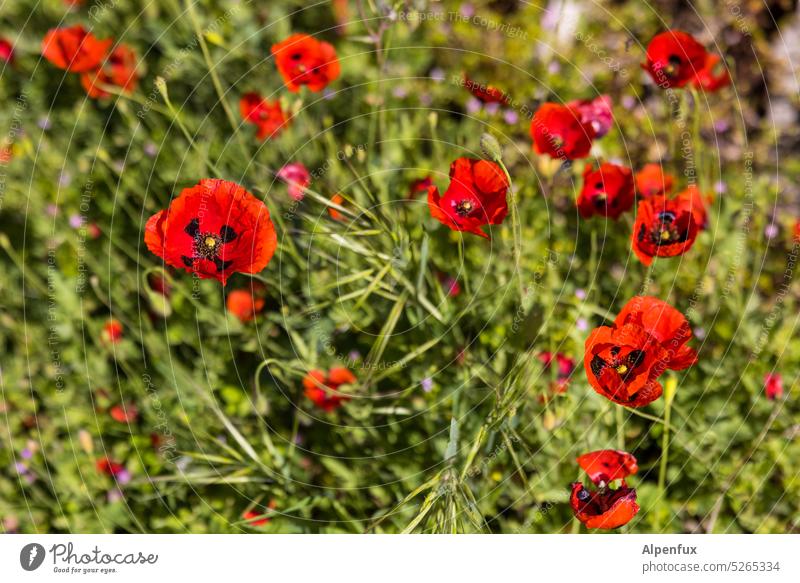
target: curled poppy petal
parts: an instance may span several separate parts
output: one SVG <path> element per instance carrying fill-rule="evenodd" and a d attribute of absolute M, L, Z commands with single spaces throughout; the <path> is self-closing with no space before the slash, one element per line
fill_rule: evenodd
<path fill-rule="evenodd" d="M 594 170 L 588 164 L 584 177 L 584 184 L 577 201 L 577 206 L 582 217 L 586 218 L 596 215 L 608 217 L 616 220 L 620 215 L 628 210 L 633 206 L 634 198 L 634 184 L 632 172 L 629 168 L 609 163 L 602 163 L 598 169 Z"/>
<path fill-rule="evenodd" d="M 144 238 L 148 249 L 172 266 L 193 273 L 201 279 L 214 278 L 224 285 L 233 272 L 258 273 L 269 263 L 277 246 L 277 237 L 266 205 L 236 183 L 217 179 L 203 179 L 195 186 L 183 190 L 167 209 L 152 216 L 146 224 Z"/>
<path fill-rule="evenodd" d="M 636 189 L 642 198 L 647 198 L 655 196 L 669 194 L 672 190 L 674 182 L 674 176 L 664 172 L 662 165 L 653 163 L 645 165 L 635 176 L 635 183 Z"/>
<path fill-rule="evenodd" d="M 305 85 L 313 92 L 319 92 L 340 75 L 340 65 L 334 48 L 331 44 L 318 40 L 308 34 L 293 34 L 284 40 L 272 46 L 271 52 L 275 59 L 277 67 L 288 89 L 293 92 L 297 92 L 300 86 Z"/>
<path fill-rule="evenodd" d="M 704 68 L 706 63 L 706 52 L 703 46 L 691 35 L 685 32 L 676 30 L 669 30 L 655 36 L 648 45 L 646 52 L 646 60 L 641 67 L 648 72 L 656 84 L 663 88 L 678 88 L 684 86 L 694 79 L 698 72 Z"/>
<path fill-rule="evenodd" d="M 536 153 L 547 154 L 553 158 L 573 160 L 586 157 L 589 153 L 596 133 L 590 121 L 583 121 L 582 113 L 574 107 L 565 106 L 553 103 L 543 103 L 536 112 L 533 117 L 530 130 Z"/>
<path fill-rule="evenodd" d="M 509 185 L 508 179 L 500 166 L 493 162 L 468 158 L 460 158 L 451 163 L 450 174 L 451 183 L 442 197 L 435 186 L 428 186 L 428 204 L 431 216 L 453 230 L 470 232 L 485 238 L 489 236 L 480 228 L 486 225 L 501 224 L 507 216 L 508 210 L 506 195 Z"/>
<path fill-rule="evenodd" d="M 695 86 L 705 91 L 714 92 L 730 84 L 731 80 L 730 75 L 727 69 L 724 65 L 720 65 L 721 61 L 721 56 L 709 52 L 706 56 L 704 64 L 702 69 L 698 71 L 692 82 Z"/>
<path fill-rule="evenodd" d="M 605 449 L 584 454 L 577 458 L 578 465 L 587 473 L 594 484 L 598 484 L 602 482 L 606 484 L 619 479 L 623 479 L 630 475 L 635 474 L 638 470 L 637 462 L 634 456 L 624 451 Z"/>
<path fill-rule="evenodd" d="M 636 490 L 623 485 L 615 490 L 605 487 L 592 491 L 584 487 L 580 482 L 572 483 L 572 489 L 570 497 L 570 504 L 576 517 L 588 528 L 595 529 L 614 529 L 626 524 L 635 516 L 639 509 L 636 499 Z"/>
<path fill-rule="evenodd" d="M 61 69 L 76 73 L 85 73 L 98 68 L 105 58 L 112 43 L 112 39 L 99 40 L 92 34 L 87 32 L 82 26 L 78 25 L 73 27 L 52 29 L 45 35 L 42 45 L 42 55 L 55 66 Z"/>

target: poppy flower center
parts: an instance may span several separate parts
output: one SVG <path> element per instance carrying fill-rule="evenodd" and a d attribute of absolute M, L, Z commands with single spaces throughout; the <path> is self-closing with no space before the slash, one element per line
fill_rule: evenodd
<path fill-rule="evenodd" d="M 620 356 L 621 350 L 620 346 L 615 346 L 610 349 L 610 358 L 606 359 L 599 355 L 595 355 L 590 363 L 590 367 L 595 376 L 600 376 L 606 368 L 611 368 L 624 380 L 635 371 L 636 368 L 644 362 L 646 354 L 643 350 L 636 349 L 632 350 L 624 356 Z"/>
<path fill-rule="evenodd" d="M 565 143 L 564 139 L 560 136 L 558 135 L 554 135 L 552 136 L 551 137 L 551 142 L 554 148 L 558 149 L 559 148 L 563 147 Z"/>
<path fill-rule="evenodd" d="M 470 200 L 467 199 L 456 202 L 454 206 L 455 208 L 455 212 L 461 217 L 465 217 L 469 215 L 474 209 L 474 203 Z"/>
<path fill-rule="evenodd" d="M 673 77 L 677 76 L 680 68 L 682 64 L 681 58 L 676 55 L 670 55 L 668 59 L 668 63 L 663 69 L 665 73 L 668 77 Z"/>
<path fill-rule="evenodd" d="M 233 261 L 223 261 L 219 256 L 223 245 L 232 241 L 237 238 L 238 234 L 229 225 L 224 225 L 220 228 L 219 233 L 205 232 L 200 232 L 199 219 L 195 218 L 188 223 L 184 230 L 193 240 L 193 257 L 182 256 L 183 263 L 189 267 L 194 267 L 194 263 L 196 259 L 203 259 L 213 262 L 217 270 L 221 272 L 232 265 Z"/>
<path fill-rule="evenodd" d="M 689 237 L 689 228 L 681 229 L 676 219 L 676 215 L 668 210 L 660 213 L 651 230 L 650 236 L 652 243 L 658 246 L 684 242 Z"/>

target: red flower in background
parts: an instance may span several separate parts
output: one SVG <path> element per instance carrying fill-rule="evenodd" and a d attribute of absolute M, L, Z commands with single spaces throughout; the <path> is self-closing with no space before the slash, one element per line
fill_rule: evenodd
<path fill-rule="evenodd" d="M 266 301 L 264 297 L 266 290 L 265 285 L 258 283 L 254 283 L 251 289 L 239 289 L 231 291 L 227 296 L 226 303 L 227 311 L 235 316 L 242 322 L 248 322 L 253 320 L 257 314 L 261 312 L 265 305 Z"/>
<path fill-rule="evenodd" d="M 575 515 L 587 528 L 598 529 L 614 529 L 628 523 L 639 510 L 636 500 L 636 491 L 625 484 L 625 477 L 637 473 L 638 465 L 634 456 L 626 452 L 614 450 L 599 450 L 579 456 L 577 462 L 588 473 L 591 480 L 598 488 L 594 490 L 587 489 L 581 482 L 573 483 L 570 498 L 570 503 Z M 608 483 L 620 480 L 619 486 L 615 489 L 610 488 Z"/>
<path fill-rule="evenodd" d="M 85 73 L 98 68 L 105 58 L 113 40 L 99 40 L 92 34 L 87 32 L 82 26 L 78 25 L 68 28 L 51 29 L 44 38 L 42 45 L 42 55 L 49 61 L 58 68 L 76 73 Z"/>
<path fill-rule="evenodd" d="M 699 72 L 704 69 L 706 62 L 706 50 L 693 36 L 685 32 L 671 30 L 656 35 L 648 45 L 646 53 L 646 61 L 642 66 L 650 75 L 656 84 L 663 88 L 680 88 L 692 81 Z"/>
<path fill-rule="evenodd" d="M 481 230 L 481 226 L 502 224 L 508 212 L 506 194 L 509 187 L 508 179 L 500 166 L 493 162 L 468 158 L 459 158 L 450 165 L 450 185 L 441 198 L 437 186 L 428 186 L 428 204 L 431 216 L 453 230 L 470 232 L 485 238 L 490 237 Z"/>
<path fill-rule="evenodd" d="M 111 96 L 111 94 L 101 88 L 102 85 L 112 85 L 118 87 L 123 91 L 129 93 L 133 91 L 138 83 L 137 64 L 137 55 L 128 45 L 119 44 L 112 52 L 104 64 L 95 71 L 88 72 L 81 75 L 81 82 L 89 97 L 96 98 L 102 98 Z"/>
<path fill-rule="evenodd" d="M 472 80 L 464 73 L 463 78 L 465 88 L 475 97 L 483 103 L 499 103 L 505 105 L 511 102 L 507 94 L 498 88 L 491 85 L 480 84 Z"/>
<path fill-rule="evenodd" d="M 281 108 L 280 101 L 276 100 L 272 102 L 262 97 L 257 93 L 247 93 L 240 100 L 240 112 L 243 119 L 247 122 L 256 125 L 258 129 L 257 134 L 257 139 L 264 140 L 270 138 L 277 137 L 286 126 L 290 118 L 285 114 Z"/>
<path fill-rule="evenodd" d="M 775 373 L 767 373 L 764 378 L 765 393 L 768 400 L 774 400 L 779 399 L 784 395 L 784 391 L 781 374 Z"/>
<path fill-rule="evenodd" d="M 610 95 L 602 95 L 594 99 L 578 100 L 567 103 L 567 107 L 573 108 L 579 113 L 581 122 L 590 124 L 594 132 L 594 138 L 600 138 L 606 135 L 610 130 L 613 124 L 613 120 L 612 101 Z"/>
<path fill-rule="evenodd" d="M 417 179 L 412 182 L 409 188 L 409 198 L 415 198 L 418 194 L 423 193 L 427 193 L 429 187 L 433 185 L 432 176 L 428 175 L 423 178 Z"/>
<path fill-rule="evenodd" d="M 540 154 L 547 154 L 554 158 L 574 159 L 586 157 L 590 152 L 595 133 L 592 123 L 588 121 L 582 121 L 583 116 L 576 108 L 552 103 L 544 103 L 534 114 L 530 130 L 536 152 Z"/>
<path fill-rule="evenodd" d="M 109 413 L 114 420 L 120 423 L 135 423 L 138 419 L 138 408 L 134 405 L 129 405 L 125 406 L 121 405 L 115 405 L 110 408 Z"/>
<path fill-rule="evenodd" d="M 293 34 L 281 42 L 272 46 L 271 52 L 275 59 L 277 67 L 288 89 L 293 92 L 297 92 L 300 86 L 305 85 L 313 92 L 319 92 L 340 75 L 340 65 L 334 48 L 330 43 L 319 41 L 308 34 Z"/>
<path fill-rule="evenodd" d="M 14 53 L 13 46 L 8 40 L 4 39 L 0 39 L 0 61 L 4 61 L 10 64 L 13 60 Z"/>
<path fill-rule="evenodd" d="M 696 351 L 685 345 L 691 337 L 689 325 L 684 316 L 668 304 L 654 297 L 633 297 L 618 315 L 612 326 L 602 326 L 594 329 L 586 340 L 584 362 L 587 378 L 595 391 L 616 403 L 633 407 L 642 407 L 657 399 L 662 393 L 662 387 L 656 379 L 668 369 L 679 370 L 687 368 L 697 361 Z"/>
<path fill-rule="evenodd" d="M 594 170 L 588 163 L 583 175 L 584 184 L 577 201 L 578 210 L 583 218 L 588 218 L 594 215 L 606 216 L 615 220 L 623 213 L 627 211 L 632 207 L 634 200 L 634 182 L 632 172 L 629 168 L 609 163 L 602 163 L 598 169 Z"/>
<path fill-rule="evenodd" d="M 303 380 L 304 394 L 317 406 L 327 412 L 333 411 L 349 400 L 350 396 L 339 391 L 340 385 L 350 385 L 356 383 L 356 378 L 350 370 L 340 367 L 329 369 L 327 374 L 320 370 L 311 370 Z"/>
<path fill-rule="evenodd" d="M 665 173 L 661 164 L 653 163 L 648 163 L 635 176 L 635 182 L 636 188 L 640 196 L 644 198 L 654 197 L 652 196 L 667 194 L 671 192 L 674 184 L 674 177 L 667 173 Z"/>
<path fill-rule="evenodd" d="M 721 61 L 721 56 L 707 52 L 703 67 L 697 73 L 692 82 L 696 87 L 705 91 L 714 92 L 730 84 L 731 80 L 729 72 L 724 64 L 720 65 Z"/>
<path fill-rule="evenodd" d="M 561 353 L 554 354 L 545 350 L 537 356 L 542 363 L 545 371 L 550 371 L 555 359 L 556 369 L 556 381 L 551 383 L 550 390 L 551 394 L 561 394 L 566 393 L 571 375 L 575 367 L 575 360 Z M 546 401 L 546 397 L 539 400 Z"/>
<path fill-rule="evenodd" d="M 643 200 L 639 204 L 632 235 L 632 249 L 642 263 L 649 266 L 654 257 L 672 257 L 681 255 L 690 249 L 706 222 L 706 215 L 703 200 L 696 189 L 688 189 L 672 199 L 659 195 Z"/>
<path fill-rule="evenodd" d="M 110 319 L 103 325 L 102 337 L 105 342 L 113 344 L 119 343 L 123 337 L 123 327 L 121 323 L 114 319 Z"/>
<path fill-rule="evenodd" d="M 242 518 L 251 526 L 263 526 L 267 524 L 271 521 L 271 517 L 265 516 L 266 512 L 259 512 L 254 509 L 246 510 L 242 515 Z M 271 500 L 266 507 L 269 509 L 274 509 L 278 506 L 276 500 Z"/>
<path fill-rule="evenodd" d="M 195 274 L 202 279 L 215 278 L 224 285 L 233 272 L 258 273 L 269 263 L 277 246 L 277 237 L 266 205 L 236 183 L 217 179 L 203 179 L 195 186 L 184 189 L 168 208 L 153 215 L 147 222 L 144 239 L 149 250 L 164 260 L 167 264 Z"/>
<path fill-rule="evenodd" d="M 610 450 L 599 450 L 584 454 L 577 458 L 578 465 L 587 473 L 594 484 L 609 483 L 619 479 L 623 479 L 638 472 L 637 458 L 625 451 Z"/>
<path fill-rule="evenodd" d="M 329 215 L 333 220 L 340 221 L 346 220 L 345 216 L 341 212 L 334 208 L 328 207 L 327 211 Z M 331 197 L 331 202 L 340 206 L 342 206 L 345 201 L 344 197 L 340 194 L 337 193 Z"/>
<path fill-rule="evenodd" d="M 112 460 L 107 457 L 99 459 L 96 463 L 96 467 L 98 471 L 104 474 L 115 477 L 120 475 L 125 471 L 125 467 L 121 464 Z"/>
<path fill-rule="evenodd" d="M 306 188 L 311 184 L 311 176 L 307 169 L 302 163 L 294 162 L 283 166 L 276 175 L 287 184 L 289 194 L 294 200 L 299 201 L 304 198 Z"/>

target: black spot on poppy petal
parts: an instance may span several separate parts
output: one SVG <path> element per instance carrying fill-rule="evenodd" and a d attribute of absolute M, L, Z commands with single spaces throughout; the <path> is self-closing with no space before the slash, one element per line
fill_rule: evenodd
<path fill-rule="evenodd" d="M 238 236 L 234 229 L 227 225 L 223 225 L 220 230 L 221 239 L 223 243 L 227 243 L 233 241 Z"/>
<path fill-rule="evenodd" d="M 233 262 L 232 260 L 224 261 L 220 257 L 215 257 L 213 260 L 215 265 L 218 272 L 222 272 L 226 269 L 231 266 Z"/>
<path fill-rule="evenodd" d="M 190 257 L 186 256 L 182 256 L 181 259 L 185 266 L 189 267 L 193 267 L 194 261 L 194 259 Z"/>
<path fill-rule="evenodd" d="M 577 496 L 578 500 L 585 502 L 590 498 L 590 493 L 584 488 L 582 488 L 582 489 L 578 491 Z"/>
<path fill-rule="evenodd" d="M 640 350 L 634 350 L 629 353 L 628 357 L 628 361 L 631 368 L 635 368 L 639 366 L 644 360 L 646 355 L 644 351 Z"/>
<path fill-rule="evenodd" d="M 610 349 L 612 356 L 617 356 L 621 350 L 619 346 L 615 346 Z"/>
<path fill-rule="evenodd" d="M 196 237 L 199 231 L 199 219 L 194 217 L 187 225 L 184 229 L 186 233 L 192 237 Z"/>
<path fill-rule="evenodd" d="M 639 242 L 643 242 L 645 239 L 647 235 L 647 230 L 644 224 L 643 223 L 640 227 L 639 232 L 637 236 Z"/>
<path fill-rule="evenodd" d="M 606 361 L 604 361 L 601 357 L 596 355 L 592 359 L 590 363 L 590 368 L 595 376 L 599 376 L 607 365 Z"/>

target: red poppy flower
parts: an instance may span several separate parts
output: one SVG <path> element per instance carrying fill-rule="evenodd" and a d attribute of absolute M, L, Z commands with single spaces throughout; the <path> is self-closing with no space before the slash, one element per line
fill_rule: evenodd
<path fill-rule="evenodd" d="M 648 45 L 646 53 L 646 61 L 642 66 L 650 75 L 656 84 L 663 88 L 682 87 L 694 79 L 697 74 L 705 67 L 706 59 L 706 49 L 691 35 L 681 31 L 674 31 L 670 30 L 656 35 Z"/>
<path fill-rule="evenodd" d="M 78 25 L 68 28 L 51 29 L 44 38 L 42 45 L 42 55 L 49 61 L 58 68 L 76 73 L 85 73 L 98 68 L 105 58 L 112 43 L 112 39 L 99 40 L 92 34 L 87 32 L 82 26 Z"/>
<path fill-rule="evenodd" d="M 288 89 L 296 93 L 301 85 L 305 85 L 313 92 L 319 92 L 340 75 L 340 65 L 334 48 L 330 43 L 319 41 L 308 34 L 293 34 L 281 42 L 272 46 L 271 52 L 275 59 L 277 67 Z"/>
<path fill-rule="evenodd" d="M 172 287 L 165 276 L 157 273 L 152 273 L 148 275 L 148 284 L 150 289 L 167 297 L 171 296 Z"/>
<path fill-rule="evenodd" d="M 640 196 L 644 198 L 648 198 L 653 196 L 667 194 L 671 192 L 674 182 L 674 177 L 667 173 L 665 173 L 661 164 L 653 163 L 648 163 L 635 176 L 635 182 L 636 188 Z"/>
<path fill-rule="evenodd" d="M 582 123 L 589 123 L 592 127 L 594 131 L 594 138 L 599 138 L 605 136 L 610 130 L 613 124 L 613 120 L 612 101 L 610 95 L 602 95 L 593 99 L 578 100 L 567 103 L 567 107 L 571 107 L 578 112 Z"/>
<path fill-rule="evenodd" d="M 115 477 L 118 476 L 125 471 L 125 467 L 121 464 L 114 461 L 107 457 L 99 459 L 96 463 L 96 467 L 98 471 L 104 474 Z"/>
<path fill-rule="evenodd" d="M 103 85 L 112 85 L 118 87 L 123 91 L 129 93 L 133 91 L 138 83 L 137 64 L 137 55 L 128 45 L 119 44 L 114 50 L 102 66 L 95 71 L 88 72 L 81 75 L 81 83 L 90 98 L 104 98 L 112 95 L 100 87 Z"/>
<path fill-rule="evenodd" d="M 433 185 L 432 177 L 429 175 L 422 178 L 418 179 L 412 182 L 409 188 L 409 198 L 415 198 L 418 194 L 423 193 L 427 193 L 429 187 Z"/>
<path fill-rule="evenodd" d="M 334 220 L 341 221 L 345 220 L 345 216 L 341 212 L 334 208 L 328 207 L 327 211 L 330 217 Z M 337 193 L 331 197 L 331 202 L 340 206 L 342 206 L 345 201 L 344 197 L 340 194 Z"/>
<path fill-rule="evenodd" d="M 311 370 L 303 380 L 304 394 L 317 406 L 321 408 L 326 412 L 330 412 L 336 409 L 349 400 L 350 396 L 339 391 L 339 386 L 354 384 L 357 378 L 347 368 L 338 367 L 329 369 L 327 374 L 320 370 Z"/>
<path fill-rule="evenodd" d="M 240 112 L 243 119 L 247 122 L 256 125 L 258 129 L 257 134 L 257 139 L 264 140 L 270 138 L 277 137 L 286 126 L 288 122 L 289 118 L 281 108 L 280 101 L 276 100 L 272 102 L 263 98 L 257 93 L 247 93 L 240 100 Z"/>
<path fill-rule="evenodd" d="M 148 220 L 145 230 L 145 242 L 149 250 L 173 267 L 182 268 L 202 279 L 215 278 L 224 285 L 233 272 L 258 273 L 269 263 L 277 246 L 277 237 L 266 205 L 236 183 L 217 179 L 203 179 L 195 186 L 184 189 L 168 208 L 157 213 Z"/>
<path fill-rule="evenodd" d="M 508 212 L 506 194 L 509 187 L 508 179 L 500 166 L 493 162 L 468 158 L 459 158 L 450 165 L 450 184 L 444 195 L 440 197 L 437 187 L 433 185 L 428 187 L 428 204 L 431 216 L 453 230 L 470 232 L 485 238 L 490 237 L 481 230 L 481 226 L 502 224 Z"/>
<path fill-rule="evenodd" d="M 711 53 L 706 53 L 705 62 L 702 69 L 698 71 L 692 82 L 696 87 L 705 91 L 712 92 L 716 91 L 730 84 L 731 80 L 729 72 L 724 64 L 718 67 L 721 61 L 721 56 Z"/>
<path fill-rule="evenodd" d="M 604 487 L 592 492 L 579 482 L 572 484 L 570 503 L 575 515 L 587 528 L 596 529 L 613 529 L 625 525 L 635 516 L 639 509 L 636 499 L 636 490 L 623 485 L 616 489 Z"/>
<path fill-rule="evenodd" d="M 637 458 L 627 452 L 609 449 L 594 451 L 580 456 L 576 459 L 580 467 L 587 473 L 594 484 L 607 484 L 616 480 L 625 478 L 638 472 Z"/>
<path fill-rule="evenodd" d="M 248 322 L 253 320 L 257 314 L 263 310 L 266 302 L 263 296 L 266 290 L 264 286 L 260 284 L 253 284 L 252 290 L 242 289 L 234 290 L 227 294 L 226 305 L 227 311 L 236 317 L 242 322 Z"/>
<path fill-rule="evenodd" d="M 793 229 L 793 241 L 798 242 L 800 242 L 800 219 L 796 219 Z"/>
<path fill-rule="evenodd" d="M 554 354 L 548 351 L 544 351 L 537 356 L 542 363 L 545 371 L 549 371 L 555 362 L 557 368 L 556 379 L 550 386 L 550 391 L 552 395 L 566 393 L 571 375 L 575 367 L 575 360 L 561 353 Z M 541 403 L 550 400 L 547 398 L 540 398 Z"/>
<path fill-rule="evenodd" d="M 633 206 L 634 198 L 634 182 L 632 172 L 629 168 L 609 163 L 602 163 L 598 169 L 593 170 L 591 165 L 587 165 L 583 175 L 584 184 L 577 201 L 578 210 L 583 218 L 588 218 L 595 214 L 611 218 L 615 220 L 624 212 L 628 211 Z"/>
<path fill-rule="evenodd" d="M 672 257 L 681 255 L 690 249 L 705 224 L 706 216 L 702 198 L 696 189 L 688 189 L 672 199 L 659 195 L 640 201 L 631 239 L 633 251 L 643 264 L 650 266 L 654 257 Z"/>
<path fill-rule="evenodd" d="M 14 155 L 13 150 L 11 146 L 4 146 L 0 148 L 0 165 L 6 165 L 13 159 Z"/>
<path fill-rule="evenodd" d="M 311 184 L 311 176 L 308 170 L 302 163 L 294 162 L 284 166 L 278 171 L 277 176 L 285 182 L 288 186 L 288 191 L 290 195 L 294 200 L 299 201 L 304 198 L 306 188 Z"/>
<path fill-rule="evenodd" d="M 13 61 L 14 52 L 12 44 L 8 41 L 4 39 L 0 39 L 0 60 L 10 63 Z"/>
<path fill-rule="evenodd" d="M 103 340 L 111 344 L 115 344 L 121 341 L 123 336 L 123 325 L 118 321 L 114 319 L 111 319 L 104 324 L 102 334 Z"/>
<path fill-rule="evenodd" d="M 616 403 L 633 407 L 642 407 L 657 399 L 662 393 L 662 387 L 656 379 L 668 369 L 679 370 L 687 368 L 697 361 L 696 351 L 685 345 L 691 337 L 690 328 L 684 316 L 674 308 L 655 297 L 637 297 L 631 299 L 619 314 L 612 326 L 602 326 L 594 329 L 586 340 L 584 362 L 587 378 L 595 391 Z"/>
<path fill-rule="evenodd" d="M 784 391 L 781 374 L 775 373 L 767 373 L 764 378 L 765 392 L 767 399 L 772 400 L 780 399 L 784 395 Z"/>
<path fill-rule="evenodd" d="M 115 405 L 110 408 L 109 413 L 114 420 L 120 423 L 135 423 L 138 418 L 138 408 L 134 405 L 129 405 L 125 406 L 119 405 Z"/>
<path fill-rule="evenodd" d="M 457 279 L 445 273 L 437 272 L 437 278 L 447 296 L 454 297 L 460 295 L 461 291 L 460 285 Z"/>
<path fill-rule="evenodd" d="M 565 106 L 553 103 L 544 103 L 536 112 L 533 117 L 530 132 L 537 153 L 549 155 L 554 158 L 567 159 L 572 160 L 585 157 L 589 154 L 596 133 L 590 121 L 583 121 L 581 113 L 573 107 Z"/>
<path fill-rule="evenodd" d="M 465 88 L 475 97 L 483 103 L 498 103 L 506 105 L 511 101 L 507 94 L 498 88 L 491 85 L 481 84 L 471 80 L 464 72 L 463 79 Z"/>
<path fill-rule="evenodd" d="M 263 526 L 267 524 L 271 521 L 271 517 L 265 516 L 266 512 L 259 512 L 255 509 L 251 509 L 246 511 L 242 514 L 242 518 L 251 526 Z M 274 509 L 278 506 L 276 500 L 271 500 L 267 506 L 268 509 Z"/>

